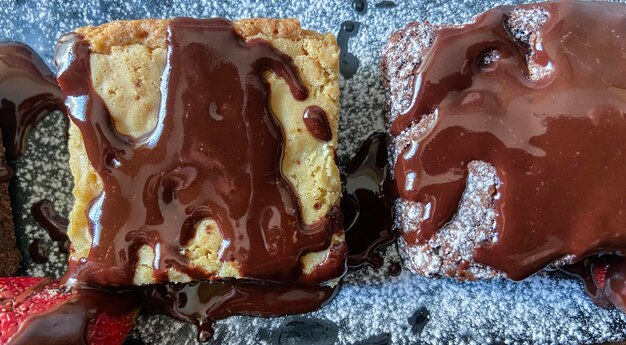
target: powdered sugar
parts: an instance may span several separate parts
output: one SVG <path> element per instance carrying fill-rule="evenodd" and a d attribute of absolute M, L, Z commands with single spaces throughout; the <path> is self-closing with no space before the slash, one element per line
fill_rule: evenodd
<path fill-rule="evenodd" d="M 387 274 L 389 263 L 400 260 L 394 246 L 387 251 L 385 266 L 377 271 L 369 268 L 348 274 L 337 298 L 320 311 L 306 315 L 309 329 L 322 331 L 333 340 L 334 333 L 315 319 L 331 321 L 337 325 L 336 344 L 350 344 L 388 332 L 393 344 L 422 343 L 435 344 L 458 343 L 472 344 L 493 343 L 590 343 L 626 338 L 626 316 L 615 310 L 601 310 L 588 300 L 578 282 L 561 277 L 535 276 L 520 284 L 498 279 L 487 282 L 458 283 L 445 279 L 427 279 L 405 272 L 394 278 Z M 496 0 L 419 1 L 399 2 L 396 8 L 375 8 L 376 1 L 370 1 L 367 13 L 362 15 L 353 10 L 351 0 L 328 0 L 311 3 L 301 0 L 279 1 L 207 1 L 186 0 L 151 3 L 136 0 L 113 1 L 3 1 L 0 7 L 0 35 L 4 39 L 23 41 L 34 47 L 48 62 L 52 61 L 54 40 L 62 33 L 87 24 L 94 25 L 116 19 L 183 16 L 204 17 L 224 16 L 230 18 L 265 16 L 299 18 L 306 28 L 336 33 L 343 21 L 352 20 L 361 22 L 359 33 L 349 41 L 350 51 L 360 59 L 361 66 L 352 79 L 342 81 L 339 159 L 345 162 L 370 132 L 384 129 L 384 92 L 378 68 L 381 48 L 393 31 L 414 20 L 428 20 L 434 23 L 464 23 L 475 14 L 503 3 Z M 68 212 L 71 202 L 71 180 L 67 166 L 67 152 L 63 145 L 64 133 L 58 117 L 51 117 L 35 132 L 28 152 L 18 166 L 14 191 L 18 228 L 27 235 L 47 238 L 46 233 L 33 222 L 29 212 L 30 204 L 44 197 L 51 199 L 63 214 Z M 233 317 L 216 323 L 215 343 L 283 344 L 286 338 L 280 336 L 291 321 L 303 322 L 292 317 L 276 318 Z M 193 327 L 161 317 L 142 317 L 131 337 L 152 344 L 176 344 L 195 343 Z M 26 274 L 62 274 L 65 258 L 55 255 L 49 265 L 29 265 Z M 413 334 L 407 319 L 421 306 L 430 310 L 430 320 L 420 334 Z M 292 338 L 291 343 L 315 343 L 311 341 Z M 31 145 L 33 140 L 40 140 L 39 146 Z"/>

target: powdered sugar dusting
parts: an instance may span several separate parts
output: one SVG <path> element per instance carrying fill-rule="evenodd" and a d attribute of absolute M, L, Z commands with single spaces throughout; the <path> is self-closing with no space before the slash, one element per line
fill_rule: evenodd
<path fill-rule="evenodd" d="M 398 239 L 398 244 L 402 258 L 407 266 L 412 270 L 422 275 L 431 277 L 445 275 L 465 279 L 478 279 L 491 278 L 501 275 L 489 267 L 476 263 L 473 258 L 474 249 L 480 245 L 494 241 L 496 233 L 494 228 L 496 213 L 493 203 L 493 198 L 496 188 L 499 183 L 493 166 L 483 162 L 471 162 L 468 166 L 469 173 L 467 182 L 467 186 L 455 217 L 432 237 L 428 242 L 422 245 L 411 245 L 406 243 L 403 238 Z M 423 205 L 405 200 L 396 200 L 397 217 L 396 226 L 401 232 L 405 233 L 417 230 L 418 223 L 422 221 Z"/>
<path fill-rule="evenodd" d="M 404 271 L 399 277 L 391 277 L 387 272 L 390 263 L 400 259 L 394 246 L 387 249 L 385 266 L 378 270 L 368 268 L 348 274 L 338 297 L 322 310 L 305 315 L 314 325 L 317 319 L 337 323 L 336 344 L 352 344 L 373 336 L 389 333 L 393 344 L 425 343 L 430 344 L 536 343 L 575 344 L 626 339 L 626 317 L 618 311 L 599 309 L 587 299 L 578 282 L 560 277 L 540 275 L 518 284 L 497 278 L 487 282 L 457 283 L 448 279 L 426 279 Z M 473 15 L 503 3 L 497 0 L 415 1 L 396 1 L 399 6 L 389 9 L 376 8 L 371 0 L 366 14 L 354 12 L 351 0 L 326 0 L 315 2 L 298 0 L 276 1 L 251 1 L 167 0 L 151 3 L 135 0 L 98 1 L 90 2 L 70 0 L 32 1 L 4 1 L 0 7 L 0 34 L 3 39 L 23 41 L 31 45 L 51 63 L 53 54 L 53 43 L 59 35 L 78 26 L 93 25 L 116 19 L 183 16 L 240 18 L 262 16 L 299 18 L 305 28 L 336 34 L 343 20 L 361 21 L 359 33 L 349 41 L 349 50 L 361 60 L 361 66 L 354 77 L 341 82 L 340 161 L 346 161 L 372 131 L 384 129 L 384 91 L 379 72 L 380 51 L 392 32 L 415 20 L 427 20 L 436 24 L 468 22 Z M 17 219 L 20 229 L 30 236 L 48 237 L 33 221 L 28 211 L 31 203 L 44 197 L 50 198 L 64 215 L 69 210 L 71 185 L 60 117 L 50 117 L 35 133 L 45 144 L 31 148 L 17 168 L 18 180 L 14 189 Z M 235 317 L 215 323 L 215 343 L 243 344 L 281 344 L 282 326 L 294 321 L 293 317 L 274 318 Z M 192 326 L 160 317 L 141 317 L 131 336 L 150 344 L 195 344 L 195 334 Z M 28 265 L 27 274 L 60 274 L 64 269 L 64 258 L 55 256 L 49 265 Z M 420 335 L 413 333 L 407 319 L 421 306 L 430 310 L 430 319 Z M 313 343 L 302 340 L 293 343 Z"/>

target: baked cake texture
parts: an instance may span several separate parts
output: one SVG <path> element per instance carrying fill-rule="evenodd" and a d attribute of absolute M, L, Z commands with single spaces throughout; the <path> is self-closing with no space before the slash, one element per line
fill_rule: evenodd
<path fill-rule="evenodd" d="M 297 101 L 292 97 L 287 84 L 271 71 L 264 75 L 270 86 L 270 105 L 282 128 L 285 138 L 282 166 L 282 172 L 292 186 L 301 206 L 302 217 L 306 224 L 313 224 L 338 205 L 341 192 L 339 173 L 334 157 L 337 141 L 339 87 L 338 82 L 338 50 L 335 39 L 331 34 L 322 34 L 302 29 L 298 21 L 293 19 L 246 19 L 232 22 L 236 31 L 245 40 L 264 39 L 292 59 L 310 96 L 304 101 Z M 136 138 L 148 132 L 155 126 L 160 99 L 160 83 L 166 60 L 168 20 L 144 20 L 111 22 L 97 27 L 85 27 L 74 30 L 89 43 L 91 51 L 91 76 L 94 88 L 104 101 L 110 112 L 117 131 Z M 72 242 L 71 257 L 77 259 L 87 257 L 92 244 L 87 215 L 89 204 L 102 192 L 102 182 L 88 159 L 82 136 L 76 125 L 72 123 L 69 130 L 70 167 L 75 181 L 73 193 L 75 201 L 70 216 L 68 235 Z M 218 258 L 223 239 L 216 222 L 210 218 L 196 224 L 196 234 L 183 250 L 193 269 L 201 269 L 211 278 L 242 278 L 235 262 L 222 262 Z M 333 135 L 329 142 L 318 141 L 308 132 L 302 120 L 303 110 L 310 105 L 317 105 L 325 110 Z M 148 245 L 139 250 L 139 262 L 135 268 L 134 284 L 155 283 L 153 273 L 154 252 Z M 331 248 L 336 248 L 344 242 L 343 234 L 335 233 L 328 250 L 308 253 L 300 258 L 304 274 L 313 272 L 328 256 Z M 170 267 L 169 280 L 173 282 L 185 282 L 191 279 L 185 274 Z"/>
<path fill-rule="evenodd" d="M 0 277 L 7 277 L 12 275 L 18 270 L 21 255 L 16 246 L 16 241 L 10 197 L 8 188 L 9 186 L 9 181 L 2 181 L 0 184 Z M 4 151 L 4 147 L 0 144 L 0 160 L 5 161 Z M 0 134 L 0 143 L 2 142 L 2 138 Z"/>
<path fill-rule="evenodd" d="M 474 250 L 481 245 L 492 243 L 497 240 L 495 199 L 497 195 L 496 190 L 500 183 L 494 166 L 481 161 L 469 162 L 466 188 L 456 213 L 452 220 L 439 229 L 425 244 L 409 244 L 400 235 L 398 246 L 406 267 L 418 274 L 431 277 L 444 276 L 465 280 L 490 278 L 503 276 L 503 273 L 475 261 Z M 383 48 L 381 64 L 383 82 L 386 89 L 387 113 L 388 126 L 410 108 L 414 97 L 416 80 L 421 66 L 426 59 L 436 59 L 429 51 L 438 31 L 455 25 L 435 25 L 425 22 L 412 22 L 394 33 Z M 512 8 L 505 17 L 504 24 L 512 39 L 522 46 L 530 48 L 536 32 L 547 21 L 547 12 L 543 7 Z M 436 119 L 436 114 L 426 114 L 419 123 L 414 123 L 392 138 L 390 146 L 390 161 L 393 166 L 399 154 L 412 141 L 418 141 L 427 134 Z M 425 205 L 399 198 L 395 202 L 395 227 L 402 235 L 416 230 L 422 219 Z M 527 61 L 529 70 L 528 76 L 531 80 L 542 78 L 543 68 Z M 553 264 L 560 265 L 571 262 L 566 257 Z"/>

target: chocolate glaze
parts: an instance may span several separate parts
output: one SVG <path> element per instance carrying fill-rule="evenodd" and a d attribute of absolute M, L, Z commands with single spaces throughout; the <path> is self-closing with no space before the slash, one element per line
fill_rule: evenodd
<path fill-rule="evenodd" d="M 391 276 L 398 276 L 401 274 L 402 270 L 402 266 L 400 262 L 391 262 L 388 269 L 388 274 Z"/>
<path fill-rule="evenodd" d="M 58 345 L 88 345 L 88 324 L 99 312 L 114 316 L 126 315 L 133 312 L 139 307 L 138 298 L 140 294 L 133 290 L 121 291 L 105 291 L 83 287 L 78 289 L 68 298 L 58 303 L 45 312 L 31 315 L 21 323 L 17 332 L 9 340 L 8 345 L 30 345 L 35 344 Z M 60 289 L 67 289 L 58 281 L 52 281 L 51 283 L 45 282 L 37 285 L 33 288 L 29 289 L 23 294 L 25 298 L 27 294 L 33 293 L 37 289 L 50 289 L 51 284 Z"/>
<path fill-rule="evenodd" d="M 55 210 L 54 205 L 50 200 L 44 199 L 33 204 L 31 208 L 31 213 L 36 221 L 47 231 L 52 240 L 58 243 L 60 251 L 64 253 L 69 253 L 70 241 L 67 233 L 69 222 L 66 218 L 62 216 Z"/>
<path fill-rule="evenodd" d="M 332 132 L 328 120 L 327 115 L 321 107 L 314 105 L 307 107 L 303 113 L 303 121 L 307 129 L 312 136 L 318 140 L 324 142 L 329 142 L 332 138 Z"/>
<path fill-rule="evenodd" d="M 494 164 L 501 182 L 496 197 L 498 237 L 496 243 L 483 245 L 475 251 L 475 260 L 504 272 L 512 279 L 523 279 L 558 259 L 571 254 L 575 260 L 599 253 L 618 251 L 626 248 L 626 186 L 623 178 L 626 173 L 626 121 L 623 114 L 626 109 L 626 56 L 620 52 L 626 49 L 624 18 L 626 14 L 626 5 L 600 2 L 563 1 L 529 5 L 520 8 L 542 7 L 548 14 L 547 22 L 527 41 L 515 40 L 504 24 L 512 7 L 500 7 L 478 16 L 475 22 L 461 27 L 450 27 L 439 30 L 418 74 L 415 96 L 409 110 L 394 121 L 390 129 L 395 136 L 427 114 L 434 114 L 436 120 L 423 138 L 414 141 L 400 153 L 394 170 L 401 198 L 428 204 L 430 211 L 420 227 L 403 236 L 408 243 L 424 243 L 454 216 L 465 187 L 468 163 L 474 159 Z M 531 67 L 542 72 L 531 76 Z"/>
<path fill-rule="evenodd" d="M 50 112 L 56 110 L 65 111 L 62 94 L 54 75 L 36 52 L 24 44 L 13 42 L 0 43 L 0 125 L 7 156 L 12 160 L 17 158 L 24 152 L 27 134 L 34 125 Z"/>
<path fill-rule="evenodd" d="M 36 263 L 44 263 L 48 262 L 49 248 L 47 244 L 41 239 L 37 238 L 32 240 L 29 246 L 29 253 L 32 260 Z"/>
<path fill-rule="evenodd" d="M 417 335 L 421 334 L 423 330 L 427 324 L 430 318 L 430 314 L 429 310 L 424 307 L 420 307 L 408 318 L 408 322 L 411 327 L 412 332 Z"/>
<path fill-rule="evenodd" d="M 364 14 L 367 12 L 368 4 L 367 0 L 353 0 L 353 7 L 356 12 L 360 14 Z"/>
<path fill-rule="evenodd" d="M 11 340 L 11 344 L 49 343 L 54 344 L 86 344 L 87 324 L 98 312 L 125 313 L 143 307 L 145 312 L 163 314 L 199 325 L 201 341 L 212 337 L 212 321 L 236 314 L 270 316 L 307 312 L 320 308 L 336 294 L 337 288 L 316 285 L 290 284 L 289 279 L 316 283 L 344 273 L 346 252 L 345 245 L 332 249 L 324 264 L 303 280 L 299 271 L 299 257 L 303 252 L 328 248 L 330 236 L 341 229 L 341 217 L 336 208 L 315 225 L 307 226 L 300 220 L 299 205 L 291 187 L 279 172 L 283 138 L 279 125 L 269 110 L 267 88 L 260 75 L 266 68 L 275 71 L 288 82 L 295 97 L 302 100 L 307 94 L 288 58 L 263 41 L 243 42 L 235 33 L 230 23 L 224 20 L 177 19 L 170 22 L 168 65 L 163 87 L 165 106 L 156 129 L 142 138 L 129 138 L 115 132 L 105 105 L 94 91 L 89 79 L 89 47 L 76 35 L 65 37 L 59 46 L 61 57 L 71 50 L 71 61 L 60 61 L 61 73 L 59 80 L 67 95 L 71 118 L 83 133 L 89 158 L 103 180 L 104 192 L 90 207 L 91 231 L 96 239 L 87 260 L 74 260 L 62 281 L 69 285 L 79 282 L 76 295 L 43 313 L 31 315 Z M 167 257 L 154 269 L 157 275 L 168 265 L 184 270 L 185 260 L 174 253 L 189 240 L 192 225 L 204 217 L 215 218 L 232 248 L 225 248 L 223 260 L 236 259 L 243 275 L 276 280 L 288 280 L 288 284 L 253 281 L 232 281 L 158 285 L 121 290 L 108 288 L 104 291 L 91 288 L 83 283 L 114 285 L 130 283 L 138 246 L 145 244 L 161 246 L 161 256 Z M 62 241 L 66 239 L 67 220 L 59 216 L 50 201 L 43 200 L 32 206 L 33 215 L 49 232 L 52 239 Z M 235 107 L 220 107 L 225 112 L 214 122 L 200 115 L 211 106 L 225 104 L 225 97 L 244 98 L 236 90 L 244 90 L 249 102 Z M 219 80 L 230 86 L 216 90 L 203 104 L 194 90 L 211 90 L 206 83 Z M 133 194 L 145 193 L 140 206 L 149 211 L 128 210 Z M 209 196 L 204 200 L 185 188 L 193 184 Z M 215 59 L 219 72 L 197 61 Z M 244 86 L 234 81 L 233 73 L 247 75 Z M 248 150 L 251 143 L 264 143 L 266 150 Z M 252 177 L 242 176 L 235 166 L 246 166 Z M 226 157 L 216 155 L 222 147 L 234 148 Z M 102 253 L 112 249 L 121 256 L 116 259 Z M 282 250 L 262 250 L 268 247 L 280 246 Z M 119 195 L 118 190 L 130 190 L 131 194 Z M 157 167 L 151 170 L 141 163 L 149 163 Z M 187 274 L 198 277 L 193 270 L 185 270 Z M 238 162 L 240 155 L 251 162 Z M 177 216 L 184 219 L 176 223 L 172 221 Z M 179 243 L 175 239 L 178 233 L 183 238 Z M 241 142 L 232 142 L 232 138 L 242 138 Z M 249 114 L 239 108 L 251 108 Z M 126 162 L 132 158 L 135 168 Z M 211 136 L 215 141 L 201 140 Z M 246 238 L 250 243 L 237 243 Z M 176 160 L 168 159 L 174 152 Z M 228 64 L 222 56 L 231 58 Z M 253 224 L 262 224 L 260 230 Z"/>
<path fill-rule="evenodd" d="M 313 280 L 300 272 L 300 257 L 307 252 L 328 248 L 332 233 L 341 230 L 341 216 L 336 208 L 315 224 L 307 225 L 302 221 L 299 203 L 291 185 L 283 176 L 280 170 L 284 143 L 283 131 L 269 107 L 268 86 L 261 73 L 267 70 L 274 71 L 287 82 L 294 98 L 302 101 L 308 95 L 290 58 L 262 40 L 242 41 L 229 21 L 219 19 L 199 20 L 172 19 L 169 24 L 167 66 L 162 79 L 162 105 L 155 128 L 140 138 L 131 138 L 117 132 L 104 102 L 94 90 L 90 78 L 90 50 L 87 43 L 77 35 L 64 36 L 58 48 L 59 83 L 66 96 L 71 119 L 81 132 L 89 160 L 102 180 L 103 193 L 90 204 L 89 221 L 94 242 L 87 259 L 71 262 L 78 280 L 105 285 L 123 285 L 132 283 L 138 248 L 148 245 L 160 252 L 153 268 L 157 282 L 167 280 L 167 269 L 173 267 L 196 279 L 208 278 L 206 273 L 190 267 L 181 250 L 194 235 L 196 222 L 209 217 L 217 222 L 224 240 L 219 256 L 221 261 L 236 261 L 241 276 L 277 281 L 324 281 L 335 277 L 314 275 Z M 220 117 L 206 116 L 214 106 L 219 109 Z"/>
<path fill-rule="evenodd" d="M 255 281 L 233 280 L 229 281 L 208 281 L 179 284 L 172 283 L 116 289 L 96 289 L 80 284 L 70 288 L 76 290 L 73 295 L 45 312 L 31 315 L 25 320 L 16 334 L 11 338 L 10 345 L 21 344 L 87 344 L 87 325 L 98 313 L 105 313 L 109 315 L 123 315 L 140 310 L 142 314 L 150 315 L 157 314 L 166 315 L 181 321 L 198 325 L 198 341 L 209 341 L 213 335 L 212 322 L 234 315 L 267 316 L 280 316 L 314 311 L 326 305 L 338 292 L 338 287 L 298 284 L 267 283 Z M 69 278 L 67 276 L 60 281 L 45 282 L 27 290 L 24 296 L 52 284 L 62 289 L 71 289 L 63 286 L 60 282 Z"/>
<path fill-rule="evenodd" d="M 344 21 L 341 25 L 337 38 L 337 43 L 340 49 L 340 73 L 344 78 L 349 79 L 354 75 L 360 66 L 360 62 L 354 54 L 350 53 L 348 44 L 350 38 L 356 36 L 360 27 L 360 23 L 352 21 Z"/>
<path fill-rule="evenodd" d="M 384 8 L 384 9 L 397 7 L 398 5 L 393 1 L 381 1 L 375 4 L 376 9 L 377 8 Z"/>
<path fill-rule="evenodd" d="M 150 303 L 145 312 L 163 314 L 185 322 L 196 324 L 199 328 L 198 341 L 209 341 L 213 335 L 212 322 L 234 315 L 273 316 L 302 313 L 313 311 L 323 306 L 335 296 L 339 289 L 325 286 L 265 283 L 250 281 L 229 281 L 199 282 L 184 284 L 155 285 L 145 289 L 145 295 Z"/>
<path fill-rule="evenodd" d="M 309 345 L 338 344 L 338 338 L 339 328 L 337 324 L 329 320 L 312 317 L 305 317 L 295 316 L 287 319 L 276 329 L 272 332 L 270 344 L 275 345 Z"/>
<path fill-rule="evenodd" d="M 611 256 L 610 258 L 597 264 L 603 266 L 602 268 L 606 269 L 606 273 L 603 285 L 596 281 L 596 286 L 601 289 L 606 299 L 623 312 L 626 313 L 626 257 Z"/>
<path fill-rule="evenodd" d="M 390 174 L 387 155 L 387 137 L 385 133 L 374 133 L 364 142 L 355 156 L 343 167 L 342 178 L 344 182 L 344 189 L 341 205 L 344 216 L 344 225 L 349 252 L 348 261 L 349 267 L 354 268 L 362 267 L 366 263 L 379 268 L 383 263 L 383 257 L 377 252 L 382 248 L 395 240 L 395 234 L 392 230 L 392 206 L 389 189 L 393 184 L 390 180 Z"/>

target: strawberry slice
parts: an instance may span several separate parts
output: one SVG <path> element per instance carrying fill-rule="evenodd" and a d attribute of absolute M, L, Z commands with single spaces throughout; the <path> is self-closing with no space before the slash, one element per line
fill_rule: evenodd
<path fill-rule="evenodd" d="M 592 265 L 592 274 L 593 280 L 599 290 L 603 290 L 605 285 L 607 271 L 608 271 L 610 265 L 609 264 L 605 262 L 606 263 L 596 264 Z"/>
<path fill-rule="evenodd" d="M 59 281 L 42 278 L 20 277 L 11 277 L 9 278 L 0 278 L 0 344 L 6 344 L 20 330 L 20 326 L 27 322 L 39 321 L 41 325 L 49 325 L 50 320 L 43 318 L 38 318 L 43 315 L 47 315 L 56 310 L 92 310 L 94 305 L 91 298 L 89 308 L 80 308 L 80 296 L 75 290 L 66 288 Z M 96 307 L 93 316 L 84 322 L 86 326 L 86 338 L 89 345 L 122 344 L 126 335 L 131 330 L 138 311 L 129 307 L 130 311 L 122 314 L 116 313 L 110 313 L 106 310 L 106 306 Z M 49 330 L 49 334 L 46 342 L 53 343 L 63 343 L 62 339 L 54 339 L 56 333 Z M 93 315 L 88 312 L 83 315 Z M 81 329 L 79 324 L 77 329 Z"/>

